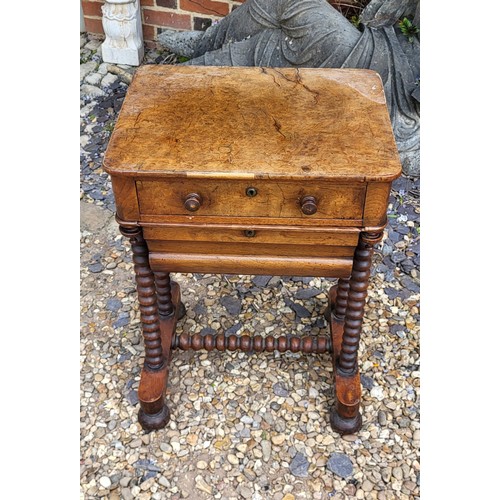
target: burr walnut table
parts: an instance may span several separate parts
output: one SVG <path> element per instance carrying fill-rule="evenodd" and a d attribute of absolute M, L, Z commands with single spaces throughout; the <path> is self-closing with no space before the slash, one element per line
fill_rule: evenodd
<path fill-rule="evenodd" d="M 373 249 L 382 237 L 391 182 L 400 175 L 400 164 L 379 75 L 367 70 L 169 66 L 141 66 L 130 85 L 104 160 L 105 170 L 111 175 L 120 230 L 131 242 L 145 347 L 145 359 L 138 392 L 140 403 L 139 421 L 145 430 L 163 428 L 170 417 L 164 398 L 172 349 L 240 350 L 253 351 L 332 352 L 337 405 L 330 412 L 331 427 L 342 433 L 356 432 L 361 426 L 360 406 L 361 392 L 357 357 Z M 330 290 L 330 335 L 274 337 L 176 334 L 176 323 L 182 312 L 179 286 L 170 280 L 169 272 L 252 274 L 337 277 L 339 283 Z"/>

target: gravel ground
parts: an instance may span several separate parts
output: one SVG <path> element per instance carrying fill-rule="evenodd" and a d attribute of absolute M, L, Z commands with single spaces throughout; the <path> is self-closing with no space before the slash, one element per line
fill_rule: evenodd
<path fill-rule="evenodd" d="M 81 34 L 81 454 L 81 498 L 130 499 L 271 499 L 275 500 L 364 498 L 368 499 L 419 498 L 419 399 L 419 334 L 420 308 L 419 181 L 403 177 L 394 183 L 385 238 L 376 250 L 360 350 L 363 426 L 357 435 L 342 436 L 332 431 L 327 421 L 328 411 L 334 401 L 331 360 L 328 355 L 217 353 L 175 351 L 173 359 L 167 397 L 173 418 L 165 429 L 145 434 L 137 422 L 137 391 L 144 352 L 140 332 L 139 316 L 129 243 L 120 235 L 113 218 L 114 202 L 109 177 L 101 168 L 102 158 L 134 68 L 101 63 L 100 40 Z M 328 331 L 323 315 L 332 280 L 315 278 L 174 274 L 174 279 L 180 283 L 187 314 L 178 324 L 178 331 L 280 334 L 313 334 Z M 145 64 L 172 64 L 177 59 L 167 52 L 148 50 Z"/>

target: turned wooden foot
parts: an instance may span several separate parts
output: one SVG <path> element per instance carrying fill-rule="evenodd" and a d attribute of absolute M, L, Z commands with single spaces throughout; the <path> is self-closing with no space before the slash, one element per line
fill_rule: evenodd
<path fill-rule="evenodd" d="M 132 250 L 145 350 L 145 359 L 138 391 L 138 396 L 140 404 L 139 421 L 142 427 L 147 431 L 163 428 L 168 422 L 170 418 L 170 412 L 165 402 L 165 393 L 168 376 L 168 363 L 170 359 L 170 350 L 173 334 L 178 316 L 180 297 L 179 285 L 170 281 L 169 273 L 153 273 L 149 264 L 149 254 L 146 242 L 143 237 L 141 228 L 135 227 L 131 228 L 120 226 L 123 235 L 130 238 Z"/>
<path fill-rule="evenodd" d="M 363 320 L 365 302 L 367 294 L 373 250 L 374 245 L 381 239 L 383 233 L 361 233 L 354 257 L 352 271 L 350 279 L 340 279 L 338 285 L 330 290 L 330 322 L 333 350 L 336 404 L 330 413 L 330 423 L 333 429 L 342 434 L 357 432 L 361 428 L 362 420 L 359 410 L 361 395 L 361 386 L 357 360 L 357 356 Z"/>
<path fill-rule="evenodd" d="M 170 411 L 167 405 L 164 403 L 162 410 L 155 414 L 150 413 L 146 413 L 143 407 L 139 410 L 138 416 L 138 420 L 144 430 L 147 431 L 158 430 L 164 428 L 170 419 Z"/>

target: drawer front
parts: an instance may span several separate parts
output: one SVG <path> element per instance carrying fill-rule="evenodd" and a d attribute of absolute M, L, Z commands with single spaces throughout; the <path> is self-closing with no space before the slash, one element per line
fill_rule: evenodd
<path fill-rule="evenodd" d="M 336 229 L 306 230 L 300 227 L 240 226 L 233 225 L 229 227 L 223 225 L 197 226 L 180 224 L 171 226 L 144 227 L 143 230 L 150 252 L 185 254 L 226 255 L 268 256 L 301 257 L 305 258 L 316 257 L 335 257 L 352 258 L 358 239 L 358 230 Z"/>
<path fill-rule="evenodd" d="M 193 179 L 158 180 L 137 180 L 136 184 L 141 215 L 183 215 L 237 217 L 301 218 L 341 220 L 362 218 L 365 193 L 365 186 L 317 181 L 313 183 L 286 181 L 281 182 L 260 180 L 238 181 L 234 180 L 220 181 Z M 315 209 L 315 213 L 311 213 L 311 208 Z"/>

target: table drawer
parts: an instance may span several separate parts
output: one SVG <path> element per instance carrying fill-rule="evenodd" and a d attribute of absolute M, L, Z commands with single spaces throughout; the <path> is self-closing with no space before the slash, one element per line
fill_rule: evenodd
<path fill-rule="evenodd" d="M 185 215 L 234 217 L 239 216 L 286 218 L 337 219 L 362 219 L 365 191 L 365 184 L 344 184 L 317 181 L 313 184 L 307 182 L 252 180 L 246 181 L 234 180 L 220 181 L 196 179 L 137 180 L 136 184 L 141 215 Z M 311 206 L 317 210 L 311 214 Z M 309 205 L 303 210 L 303 203 Z"/>
<path fill-rule="evenodd" d="M 352 257 L 358 241 L 359 232 L 355 229 L 341 228 L 318 229 L 314 228 L 308 229 L 301 227 L 217 225 L 199 226 L 178 224 L 166 226 L 144 227 L 143 230 L 150 252 L 164 252 L 215 255 L 245 255 L 262 256 L 266 255 L 308 257 Z"/>

